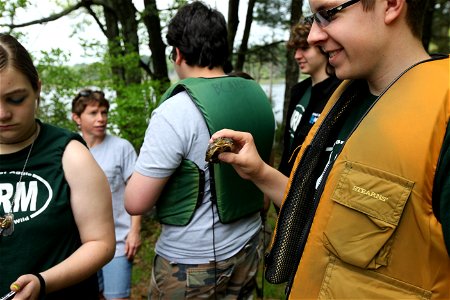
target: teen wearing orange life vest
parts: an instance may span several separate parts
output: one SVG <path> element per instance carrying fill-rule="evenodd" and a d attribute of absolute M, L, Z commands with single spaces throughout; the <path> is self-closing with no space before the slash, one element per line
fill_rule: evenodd
<path fill-rule="evenodd" d="M 450 135 L 448 126 L 450 113 L 448 55 L 430 57 L 421 44 L 422 15 L 426 10 L 426 1 L 384 0 L 375 1 L 367 0 L 335 1 L 311 0 L 310 5 L 314 13 L 314 21 L 308 40 L 310 44 L 319 46 L 329 54 L 329 62 L 335 67 L 337 78 L 350 79 L 340 86 L 306 139 L 288 183 L 288 178 L 262 162 L 258 157 L 250 134 L 226 130 L 213 134 L 212 140 L 218 137 L 230 137 L 240 144 L 235 153 L 225 153 L 218 156 L 221 160 L 232 164 L 244 178 L 250 179 L 275 202 L 283 203 L 278 221 L 268 267 L 284 268 L 285 256 L 299 263 L 288 272 L 289 298 L 370 298 L 399 299 L 418 297 L 429 299 L 446 299 L 450 297 L 450 180 L 448 173 L 450 162 Z M 307 209 L 311 218 L 295 233 L 286 229 L 287 220 L 303 219 L 293 214 L 292 199 L 300 199 L 306 208 L 314 200 L 318 206 L 310 205 Z M 280 235 L 303 250 L 279 256 Z M 306 198 L 299 190 L 299 184 L 306 190 Z M 318 137 L 323 138 L 326 143 L 319 143 Z M 304 239 L 294 240 L 302 234 Z M 317 163 L 307 162 L 317 158 Z"/>

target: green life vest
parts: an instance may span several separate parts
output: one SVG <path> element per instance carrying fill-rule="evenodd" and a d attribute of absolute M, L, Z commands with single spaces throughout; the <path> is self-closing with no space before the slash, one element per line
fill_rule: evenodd
<path fill-rule="evenodd" d="M 253 136 L 257 148 L 261 158 L 267 162 L 271 153 L 275 127 L 274 118 L 270 102 L 265 93 L 257 82 L 239 77 L 220 77 L 216 78 L 190 78 L 182 80 L 168 89 L 162 97 L 162 102 L 181 91 L 186 91 L 204 116 L 210 134 L 225 128 L 241 131 L 250 132 Z M 209 169 L 210 173 L 211 199 L 217 206 L 220 221 L 225 224 L 233 222 L 261 210 L 263 206 L 263 193 L 250 181 L 242 179 L 231 165 L 222 163 L 216 164 L 209 163 Z M 178 168 L 168 181 L 156 205 L 156 211 L 160 222 L 164 224 L 186 226 L 193 217 L 196 208 L 201 204 L 204 192 L 204 172 L 196 164 L 191 161 L 184 159 Z"/>

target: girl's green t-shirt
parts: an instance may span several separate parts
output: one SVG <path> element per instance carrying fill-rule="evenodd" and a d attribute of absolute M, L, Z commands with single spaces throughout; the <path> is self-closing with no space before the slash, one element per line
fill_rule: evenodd
<path fill-rule="evenodd" d="M 40 132 L 34 143 L 21 180 L 20 175 L 31 146 L 14 153 L 0 156 L 0 217 L 11 210 L 12 199 L 15 199 L 12 209 L 14 216 L 14 230 L 11 236 L 0 236 L 0 295 L 5 294 L 9 291 L 10 284 L 23 274 L 40 273 L 54 266 L 64 260 L 77 250 L 81 244 L 80 236 L 73 215 L 70 202 L 70 188 L 65 178 L 62 166 L 62 155 L 68 143 L 74 139 L 84 143 L 80 135 L 38 121 L 41 127 Z M 71 288 L 49 295 L 44 299 L 93 299 L 98 296 L 96 274 L 91 278 Z"/>

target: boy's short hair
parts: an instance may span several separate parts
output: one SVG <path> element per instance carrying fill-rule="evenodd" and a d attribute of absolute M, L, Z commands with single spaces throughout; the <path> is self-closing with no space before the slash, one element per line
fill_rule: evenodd
<path fill-rule="evenodd" d="M 211 69 L 219 66 L 224 67 L 228 60 L 229 55 L 227 26 L 224 16 L 218 11 L 207 6 L 200 1 L 195 1 L 180 8 L 176 14 L 169 23 L 168 28 L 168 32 L 166 36 L 168 44 L 174 48 L 178 48 L 182 54 L 188 65 L 193 66 L 207 67 Z M 173 48 L 171 56 L 175 59 L 175 53 Z"/>
<path fill-rule="evenodd" d="M 102 107 L 106 107 L 108 112 L 110 107 L 109 100 L 105 99 L 104 94 L 102 91 L 87 89 L 82 89 L 75 97 L 72 101 L 72 113 L 73 113 L 79 116 L 82 114 L 88 105 L 95 103 Z"/>
<path fill-rule="evenodd" d="M 422 38 L 423 25 L 425 16 L 425 12 L 426 12 L 428 8 L 429 2 L 428 0 L 406 0 L 407 8 L 406 17 L 406 21 L 410 28 L 414 36 L 420 39 Z M 361 0 L 364 9 L 369 10 L 373 8 L 375 4 L 375 0 Z"/>
<path fill-rule="evenodd" d="M 311 29 L 311 24 L 309 24 L 305 22 L 300 21 L 300 22 L 294 25 L 291 29 L 291 34 L 289 39 L 287 43 L 287 47 L 290 49 L 294 49 L 305 48 L 309 47 L 309 45 L 307 41 L 308 36 Z"/>
<path fill-rule="evenodd" d="M 291 28 L 291 34 L 289 39 L 287 43 L 287 48 L 292 49 L 302 49 L 310 47 L 307 41 L 308 36 L 312 26 L 311 24 L 302 18 L 298 23 Z M 335 75 L 335 70 L 333 66 L 327 61 L 326 72 L 329 76 Z M 323 48 L 318 47 L 321 54 L 328 58 L 328 55 L 321 49 Z"/>

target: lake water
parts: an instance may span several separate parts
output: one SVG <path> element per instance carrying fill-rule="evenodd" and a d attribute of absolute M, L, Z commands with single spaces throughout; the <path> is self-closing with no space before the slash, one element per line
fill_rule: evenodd
<path fill-rule="evenodd" d="M 261 84 L 261 86 L 265 92 L 267 96 L 271 99 L 272 103 L 273 110 L 276 122 L 281 124 L 283 117 L 283 107 L 284 99 L 285 87 L 285 83 L 276 83 L 271 86 L 268 84 Z"/>
<path fill-rule="evenodd" d="M 283 115 L 283 107 L 285 87 L 285 82 L 281 83 L 277 83 L 270 86 L 270 84 L 261 84 L 262 89 L 264 90 L 268 98 L 271 99 L 272 103 L 273 112 L 277 123 L 282 123 Z M 107 90 L 105 92 L 107 99 L 115 99 L 116 96 L 115 93 Z M 71 116 L 70 111 L 70 107 L 71 99 L 67 99 L 64 101 L 67 105 L 68 117 L 69 119 Z M 111 103 L 111 109 L 114 109 L 116 107 L 116 103 L 113 100 Z"/>

